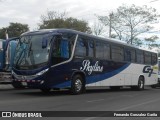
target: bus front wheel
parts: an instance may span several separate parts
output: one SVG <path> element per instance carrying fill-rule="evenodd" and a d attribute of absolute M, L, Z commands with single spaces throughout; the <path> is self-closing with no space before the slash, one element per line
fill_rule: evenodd
<path fill-rule="evenodd" d="M 15 89 L 22 89 L 26 87 L 24 86 L 23 86 L 21 82 L 16 82 L 14 81 L 13 80 L 12 85 Z"/>
<path fill-rule="evenodd" d="M 77 74 L 78 75 L 74 75 L 72 80 L 71 83 L 71 94 L 77 95 L 75 94 L 81 94 L 84 90 L 85 92 L 85 86 L 82 76 Z"/>

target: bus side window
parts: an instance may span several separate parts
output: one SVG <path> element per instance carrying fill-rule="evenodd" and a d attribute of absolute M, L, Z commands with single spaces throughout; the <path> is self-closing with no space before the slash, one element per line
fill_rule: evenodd
<path fill-rule="evenodd" d="M 113 44 L 111 48 L 112 52 L 112 60 L 119 61 L 123 61 L 124 59 L 124 52 L 122 51 L 124 51 L 122 47 L 114 45 Z"/>
<path fill-rule="evenodd" d="M 157 58 L 158 60 L 157 55 L 156 53 L 152 53 L 152 65 L 158 64 L 157 63 Z"/>
<path fill-rule="evenodd" d="M 54 65 L 61 62 L 65 61 L 69 59 L 69 40 L 65 38 L 56 38 L 53 44 L 53 48 L 52 59 L 52 64 Z"/>
<path fill-rule="evenodd" d="M 96 41 L 96 58 L 103 59 L 104 57 L 104 44 L 98 41 Z"/>
<path fill-rule="evenodd" d="M 60 57 L 61 56 L 60 49 L 60 40 L 61 42 L 60 38 L 56 38 L 53 45 L 53 55 L 51 56 L 56 57 Z"/>
<path fill-rule="evenodd" d="M 125 51 L 125 61 L 131 62 L 131 51 L 127 49 Z"/>
<path fill-rule="evenodd" d="M 136 59 L 137 63 L 143 64 L 144 62 L 144 56 L 143 51 L 137 50 L 136 56 L 137 60 Z"/>
<path fill-rule="evenodd" d="M 94 41 L 90 40 L 88 40 L 88 49 L 89 47 L 88 56 L 90 57 L 94 57 Z"/>
<path fill-rule="evenodd" d="M 73 48 L 76 37 L 76 34 L 64 32 L 62 32 L 62 39 L 63 37 L 62 44 L 64 45 L 63 50 L 65 52 L 62 52 L 66 54 L 65 55 L 63 54 L 64 59 L 65 58 L 67 58 L 71 57 L 72 51 L 73 53 Z M 67 54 L 65 51 L 65 50 L 69 52 Z"/>
<path fill-rule="evenodd" d="M 131 62 L 135 62 L 135 50 L 131 49 L 125 49 L 125 61 Z"/>
<path fill-rule="evenodd" d="M 131 62 L 135 62 L 135 50 L 132 49 L 131 52 Z"/>
<path fill-rule="evenodd" d="M 110 59 L 110 45 L 106 43 L 104 45 L 104 57 L 105 61 L 106 59 Z"/>
<path fill-rule="evenodd" d="M 147 52 L 145 52 L 144 57 L 145 55 L 145 59 L 143 60 L 145 60 L 145 64 L 149 64 L 150 66 L 151 62 L 151 53 Z"/>
<path fill-rule="evenodd" d="M 80 38 L 78 38 L 75 51 L 75 56 L 87 56 L 87 51 L 88 47 L 87 43 L 84 39 Z"/>
<path fill-rule="evenodd" d="M 61 57 L 63 58 L 67 58 L 68 60 L 69 56 L 69 41 L 66 39 L 62 39 L 60 45 L 60 49 Z"/>

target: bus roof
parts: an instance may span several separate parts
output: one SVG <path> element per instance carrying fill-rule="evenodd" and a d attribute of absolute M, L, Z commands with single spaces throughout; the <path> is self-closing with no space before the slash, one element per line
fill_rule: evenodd
<path fill-rule="evenodd" d="M 59 28 L 57 29 L 43 29 L 35 31 L 27 32 L 24 33 L 20 36 L 28 35 L 41 34 L 45 34 L 55 32 L 59 33 L 64 32 L 69 32 L 81 35 L 88 37 L 91 37 L 96 39 L 100 39 L 104 41 L 107 41 L 113 43 L 122 45 L 127 46 L 133 48 L 139 49 L 151 52 L 153 52 L 157 53 L 157 52 L 153 50 L 149 50 L 144 48 L 139 47 L 128 44 L 123 41 L 117 39 L 109 38 L 105 38 L 99 37 L 89 34 L 74 30 L 70 29 Z"/>

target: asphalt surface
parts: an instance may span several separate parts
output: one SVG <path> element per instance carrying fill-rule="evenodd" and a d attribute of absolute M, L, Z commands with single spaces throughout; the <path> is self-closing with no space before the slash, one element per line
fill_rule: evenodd
<path fill-rule="evenodd" d="M 145 90 L 141 91 L 136 91 L 132 90 L 129 88 L 124 88 L 118 91 L 113 91 L 106 87 L 107 88 L 88 88 L 85 94 L 77 95 L 71 95 L 69 91 L 65 90 L 57 91 L 52 91 L 48 94 L 43 94 L 40 90 L 32 89 L 13 89 L 12 86 L 8 85 L 0 85 L 0 111 L 160 111 L 160 88 L 153 89 L 149 87 L 146 87 Z M 97 117 L 79 117 L 75 119 L 79 120 L 84 120 L 107 119 L 98 115 Z M 159 118 L 150 117 L 140 118 L 137 119 L 152 120 L 158 120 Z M 124 119 L 128 120 L 129 118 L 125 117 L 122 117 L 118 118 L 111 118 L 110 119 L 122 120 Z M 56 120 L 63 119 L 70 119 L 68 118 L 61 118 L 57 117 Z M 134 116 L 133 118 L 129 119 L 137 120 Z M 109 119 L 109 118 L 109 117 L 106 118 Z M 54 118 L 49 118 L 52 119 Z"/>

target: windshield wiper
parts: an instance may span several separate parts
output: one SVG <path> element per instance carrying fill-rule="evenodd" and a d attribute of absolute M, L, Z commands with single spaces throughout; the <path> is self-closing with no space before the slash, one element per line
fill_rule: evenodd
<path fill-rule="evenodd" d="M 21 49 L 22 51 L 21 51 L 18 59 L 16 63 L 16 66 L 19 63 L 20 60 L 20 63 L 22 62 L 23 58 L 24 58 L 25 54 L 24 52 L 25 52 L 26 49 L 26 47 L 24 48 L 24 45 L 23 48 Z M 24 56 L 21 55 L 24 53 Z M 20 48 L 23 46 L 20 46 Z M 22 44 L 21 44 L 22 45 Z M 21 58 L 22 58 L 22 59 Z"/>

